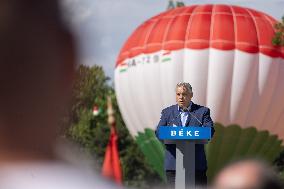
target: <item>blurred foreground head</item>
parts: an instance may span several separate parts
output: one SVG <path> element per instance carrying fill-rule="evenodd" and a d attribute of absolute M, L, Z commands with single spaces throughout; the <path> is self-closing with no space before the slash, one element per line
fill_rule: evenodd
<path fill-rule="evenodd" d="M 214 181 L 213 186 L 214 189 L 281 189 L 283 185 L 282 184 L 278 176 L 274 170 L 270 166 L 265 163 L 261 161 L 255 160 L 245 160 L 243 161 L 239 161 L 231 164 L 223 169 L 217 176 Z"/>
<path fill-rule="evenodd" d="M 54 142 L 56 137 L 60 119 L 69 100 L 72 83 L 73 71 L 76 57 L 73 44 L 72 37 L 62 21 L 57 0 L 28 0 L 24 1 L 16 0 L 1 0 L 0 5 L 0 94 L 0 160 L 6 159 L 23 158 L 20 156 L 40 157 L 51 158 Z"/>

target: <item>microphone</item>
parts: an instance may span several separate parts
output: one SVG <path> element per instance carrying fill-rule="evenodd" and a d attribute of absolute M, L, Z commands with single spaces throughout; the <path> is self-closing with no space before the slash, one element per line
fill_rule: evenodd
<path fill-rule="evenodd" d="M 190 112 L 190 108 L 186 108 L 191 116 L 197 120 L 198 122 L 198 124 L 199 122 L 202 127 L 202 122 L 194 115 Z M 198 144 L 207 144 L 208 142 L 206 139 L 204 140 L 202 140 L 201 143 L 195 143 Z"/>
<path fill-rule="evenodd" d="M 186 109 L 190 115 L 198 121 L 198 124 L 199 122 L 202 127 L 202 122 L 194 115 L 190 112 L 190 108 L 186 108 Z"/>
<path fill-rule="evenodd" d="M 187 110 L 190 115 L 197 120 L 200 125 L 202 126 L 202 123 L 195 115 L 190 112 L 191 108 L 189 107 L 190 108 L 185 108 L 185 110 Z M 183 113 L 181 112 L 171 120 L 167 125 L 168 126 L 175 120 L 179 117 L 181 117 L 179 116 Z"/>

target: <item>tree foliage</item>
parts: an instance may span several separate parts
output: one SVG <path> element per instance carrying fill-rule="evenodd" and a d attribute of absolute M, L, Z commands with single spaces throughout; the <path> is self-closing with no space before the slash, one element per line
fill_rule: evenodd
<path fill-rule="evenodd" d="M 275 34 L 272 40 L 273 45 L 280 46 L 284 46 L 284 15 L 282 18 L 282 22 L 279 22 L 275 24 L 275 27 L 274 25 L 276 32 L 275 30 Z"/>
<path fill-rule="evenodd" d="M 118 142 L 119 153 L 122 167 L 124 184 L 128 186 L 143 188 L 148 188 L 153 182 L 158 183 L 160 182 L 159 176 L 154 172 L 152 168 L 148 166 L 144 157 L 134 140 L 130 135 L 124 123 L 120 113 L 113 88 L 107 84 L 109 78 L 106 77 L 101 67 L 97 66 L 89 67 L 81 65 L 77 69 L 73 95 L 73 104 L 67 120 L 65 124 L 68 124 L 72 126 L 67 131 L 67 136 L 89 152 L 95 156 L 100 169 L 103 162 L 106 147 L 109 139 L 110 129 L 109 125 L 107 123 L 107 114 L 106 110 L 107 104 L 107 96 L 111 96 L 115 113 L 116 125 L 119 139 Z M 93 116 L 92 109 L 94 105 L 96 105 L 103 110 L 96 116 Z"/>
<path fill-rule="evenodd" d="M 181 1 L 177 1 L 169 0 L 168 7 L 167 5 L 167 10 L 176 8 L 180 7 L 184 7 L 185 6 L 184 2 Z"/>

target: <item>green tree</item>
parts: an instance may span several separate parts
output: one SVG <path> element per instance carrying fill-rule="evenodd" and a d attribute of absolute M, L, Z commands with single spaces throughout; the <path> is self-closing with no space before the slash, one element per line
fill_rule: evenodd
<path fill-rule="evenodd" d="M 107 84 L 109 80 L 105 75 L 101 67 L 97 66 L 89 67 L 81 65 L 77 69 L 73 92 L 73 104 L 65 123 L 72 126 L 66 131 L 69 138 L 74 141 L 88 151 L 90 154 L 95 155 L 99 170 L 99 172 L 103 161 L 106 147 L 109 139 L 110 129 L 109 125 L 107 123 L 107 115 L 106 110 L 107 96 L 111 96 L 115 113 L 116 125 L 119 139 L 118 142 L 119 153 L 122 167 L 124 184 L 132 187 L 147 188 L 154 183 L 157 184 L 161 182 L 160 178 L 151 167 L 147 164 L 144 156 L 133 139 L 130 135 L 122 119 L 116 99 L 115 93 L 113 88 Z M 92 111 L 94 104 L 101 108 L 102 110 L 97 116 L 93 116 Z"/>
<path fill-rule="evenodd" d="M 280 46 L 284 46 L 284 15 L 282 18 L 282 21 L 275 24 L 275 27 L 274 25 L 276 32 L 275 30 L 275 34 L 272 40 L 273 45 Z"/>
<path fill-rule="evenodd" d="M 185 5 L 183 1 L 177 1 L 169 0 L 168 7 L 167 5 L 167 10 L 173 9 L 179 7 L 184 7 Z"/>

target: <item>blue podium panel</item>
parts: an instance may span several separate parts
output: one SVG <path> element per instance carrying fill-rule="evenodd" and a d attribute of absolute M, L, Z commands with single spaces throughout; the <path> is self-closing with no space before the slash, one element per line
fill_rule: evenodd
<path fill-rule="evenodd" d="M 206 139 L 210 140 L 211 138 L 211 127 L 193 127 L 195 126 L 185 127 L 179 126 L 175 127 L 169 126 L 160 126 L 158 131 L 158 135 L 159 139 L 163 140 L 167 139 L 167 140 L 186 139 Z"/>

